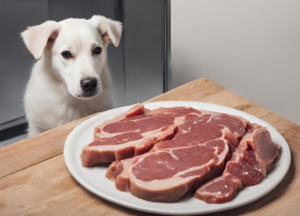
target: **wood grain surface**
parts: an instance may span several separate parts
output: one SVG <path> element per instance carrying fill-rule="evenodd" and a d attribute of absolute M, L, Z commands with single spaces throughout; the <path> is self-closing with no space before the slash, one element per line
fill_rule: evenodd
<path fill-rule="evenodd" d="M 140 212 L 116 205 L 100 198 L 87 191 L 75 181 L 66 168 L 63 158 L 63 148 L 65 140 L 68 134 L 79 124 L 92 116 L 86 118 L 71 122 L 33 137 L 26 139 L 4 147 L 0 148 L 0 216 L 24 215 L 28 216 L 39 215 L 113 215 L 152 215 L 152 214 Z M 262 198 L 254 202 L 239 208 L 209 215 L 233 216 L 234 215 L 263 215 L 261 216 L 287 215 L 291 216 L 300 215 L 300 206 L 298 203 L 300 199 L 300 175 L 299 171 L 300 163 L 300 127 L 279 115 L 256 104 L 226 89 L 206 78 L 201 78 L 151 99 L 145 102 L 164 101 L 197 101 L 213 103 L 223 105 L 237 109 L 258 117 L 269 123 L 281 133 L 288 143 L 291 149 L 292 155 L 292 162 L 287 175 L 281 183 L 272 191 Z"/>

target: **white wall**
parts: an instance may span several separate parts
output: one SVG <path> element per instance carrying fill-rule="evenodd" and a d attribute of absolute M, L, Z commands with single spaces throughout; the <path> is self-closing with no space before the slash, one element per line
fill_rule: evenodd
<path fill-rule="evenodd" d="M 300 125 L 300 84 L 300 0 L 171 0 L 171 53 L 172 85 L 176 87 L 185 83 L 201 77 L 207 77 L 225 87 L 275 112 Z"/>

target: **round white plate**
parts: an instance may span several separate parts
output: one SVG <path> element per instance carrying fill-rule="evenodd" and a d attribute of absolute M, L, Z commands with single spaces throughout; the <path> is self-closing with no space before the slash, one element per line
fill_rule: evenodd
<path fill-rule="evenodd" d="M 193 197 L 192 193 L 186 194 L 180 201 L 173 203 L 161 203 L 146 201 L 133 196 L 129 193 L 119 191 L 115 188 L 114 183 L 105 177 L 105 173 L 109 165 L 107 164 L 89 168 L 85 168 L 81 166 L 80 155 L 83 147 L 91 142 L 93 138 L 94 127 L 100 124 L 105 120 L 109 119 L 128 110 L 132 106 L 123 107 L 110 110 L 102 113 L 87 120 L 76 127 L 69 135 L 66 140 L 64 148 L 64 156 L 65 162 L 71 174 L 83 187 L 102 198 L 122 206 L 141 211 L 169 215 L 190 215 L 217 212 L 234 208 L 247 204 L 256 200 L 267 194 L 279 184 L 286 174 L 290 166 L 291 156 L 290 150 L 288 144 L 278 131 L 266 122 L 256 117 L 238 110 L 231 108 L 214 104 L 198 102 L 180 101 L 165 101 L 161 102 L 146 103 L 145 107 L 151 109 L 162 107 L 189 106 L 197 109 L 201 109 L 226 113 L 243 117 L 251 122 L 260 124 L 268 128 L 274 142 L 282 147 L 282 151 L 280 159 L 274 164 L 272 170 L 262 182 L 254 186 L 244 188 L 232 201 L 222 204 L 208 204 Z"/>

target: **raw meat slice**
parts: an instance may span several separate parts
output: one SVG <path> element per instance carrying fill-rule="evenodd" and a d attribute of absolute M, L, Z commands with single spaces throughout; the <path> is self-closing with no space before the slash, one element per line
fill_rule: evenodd
<path fill-rule="evenodd" d="M 81 155 L 82 166 L 89 167 L 101 163 L 114 162 L 112 161 L 128 158 L 145 153 L 151 149 L 153 145 L 161 140 L 172 138 L 174 135 L 174 131 L 177 131 L 177 127 L 174 123 L 173 125 L 167 126 L 148 132 L 138 134 L 131 132 L 114 136 L 116 137 L 105 138 L 98 140 L 96 140 L 91 143 L 83 148 Z"/>
<path fill-rule="evenodd" d="M 150 152 L 140 156 L 120 161 L 116 161 L 111 164 L 106 174 L 106 177 L 115 181 L 116 188 L 122 191 L 130 192 L 133 195 L 146 200 L 157 202 L 173 202 L 178 200 L 195 185 L 199 186 L 205 181 L 220 174 L 224 168 L 225 162 L 229 160 L 230 156 L 230 153 L 228 145 L 225 140 L 214 140 L 201 145 L 162 150 L 155 152 Z"/>
<path fill-rule="evenodd" d="M 274 161 L 278 154 L 280 146 L 275 144 L 272 140 L 270 133 L 266 128 L 256 124 L 252 124 L 248 132 L 244 137 L 237 150 L 230 161 L 226 167 L 226 171 L 234 175 L 240 179 L 245 186 L 249 186 L 254 185 L 258 183 L 264 178 L 270 170 L 272 166 Z"/>
<path fill-rule="evenodd" d="M 229 150 L 229 146 L 235 149 L 238 143 L 238 139 L 244 135 L 249 122 L 241 118 L 234 116 L 206 111 L 202 110 L 202 115 L 191 113 L 174 120 L 179 130 L 173 139 L 159 142 L 148 153 L 132 158 L 114 162 L 109 166 L 106 177 L 114 181 L 116 188 L 122 191 L 130 192 L 133 195 L 143 199 L 158 202 L 173 202 L 178 200 L 190 189 L 195 190 L 205 181 L 221 174 L 225 166 L 231 155 Z"/>
<path fill-rule="evenodd" d="M 233 155 L 231 159 L 227 164 L 224 172 L 222 176 L 212 181 L 205 184 L 198 189 L 195 194 L 196 198 L 203 200 L 209 203 L 222 203 L 230 200 L 236 195 L 237 191 L 241 189 L 240 184 L 236 179 L 238 179 L 245 186 L 251 186 L 259 183 L 267 174 L 270 170 L 273 163 L 278 154 L 280 146 L 273 143 L 270 133 L 266 128 L 256 124 L 251 124 L 249 130 L 240 143 L 236 151 Z M 225 190 L 222 184 L 225 180 L 230 186 L 230 190 Z"/>
<path fill-rule="evenodd" d="M 227 202 L 234 198 L 238 191 L 242 190 L 243 186 L 243 185 L 240 180 L 233 175 L 229 173 L 225 173 L 221 176 L 215 178 L 205 184 L 196 191 L 195 196 L 197 198 L 206 202 L 207 203 L 218 203 L 218 204 Z"/>
<path fill-rule="evenodd" d="M 154 146 L 152 150 L 178 147 L 194 145 L 201 144 L 213 139 L 220 138 L 224 134 L 223 138 L 229 141 L 229 146 L 232 152 L 235 151 L 240 139 L 244 136 L 249 125 L 249 121 L 240 117 L 236 116 L 229 115 L 221 113 L 212 112 L 204 110 L 200 110 L 202 111 L 202 116 L 188 115 L 186 119 L 185 118 L 185 123 L 181 125 L 177 121 L 177 125 L 180 129 L 177 136 L 174 137 L 174 139 L 163 142 L 158 143 Z M 196 130 L 196 133 L 185 133 L 192 130 Z"/>
<path fill-rule="evenodd" d="M 177 129 L 175 122 L 179 122 L 181 117 L 194 112 L 195 115 L 201 115 L 201 111 L 191 108 L 182 107 L 168 108 L 161 108 L 153 110 L 144 109 L 143 104 L 138 104 L 133 106 L 130 110 L 107 121 L 96 127 L 94 133 L 94 141 L 84 147 L 81 156 L 82 166 L 87 167 L 100 163 L 111 162 L 139 155 L 149 151 L 153 146 L 156 143 L 162 140 L 171 139 L 174 135 Z"/>

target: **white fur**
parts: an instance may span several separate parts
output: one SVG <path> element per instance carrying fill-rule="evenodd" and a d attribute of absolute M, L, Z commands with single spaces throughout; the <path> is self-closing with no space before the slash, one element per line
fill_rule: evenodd
<path fill-rule="evenodd" d="M 27 48 L 37 60 L 32 70 L 31 76 L 27 86 L 24 98 L 25 113 L 29 124 L 29 135 L 31 136 L 50 129 L 97 112 L 106 110 L 113 107 L 110 90 L 111 86 L 111 80 L 107 65 L 107 45 L 111 42 L 117 47 L 120 41 L 122 28 L 121 23 L 109 19 L 102 16 L 96 15 L 89 20 L 81 19 L 67 19 L 59 22 L 49 21 L 37 26 L 30 27 L 25 31 L 21 33 L 21 35 Z M 90 98 L 82 97 L 82 90 L 80 84 L 80 80 L 90 77 L 96 78 L 98 83 L 96 90 L 96 95 Z M 64 59 L 61 54 L 64 51 L 70 51 L 73 57 L 70 59 Z M 98 55 L 92 53 L 93 48 L 100 45 L 102 52 Z"/>

